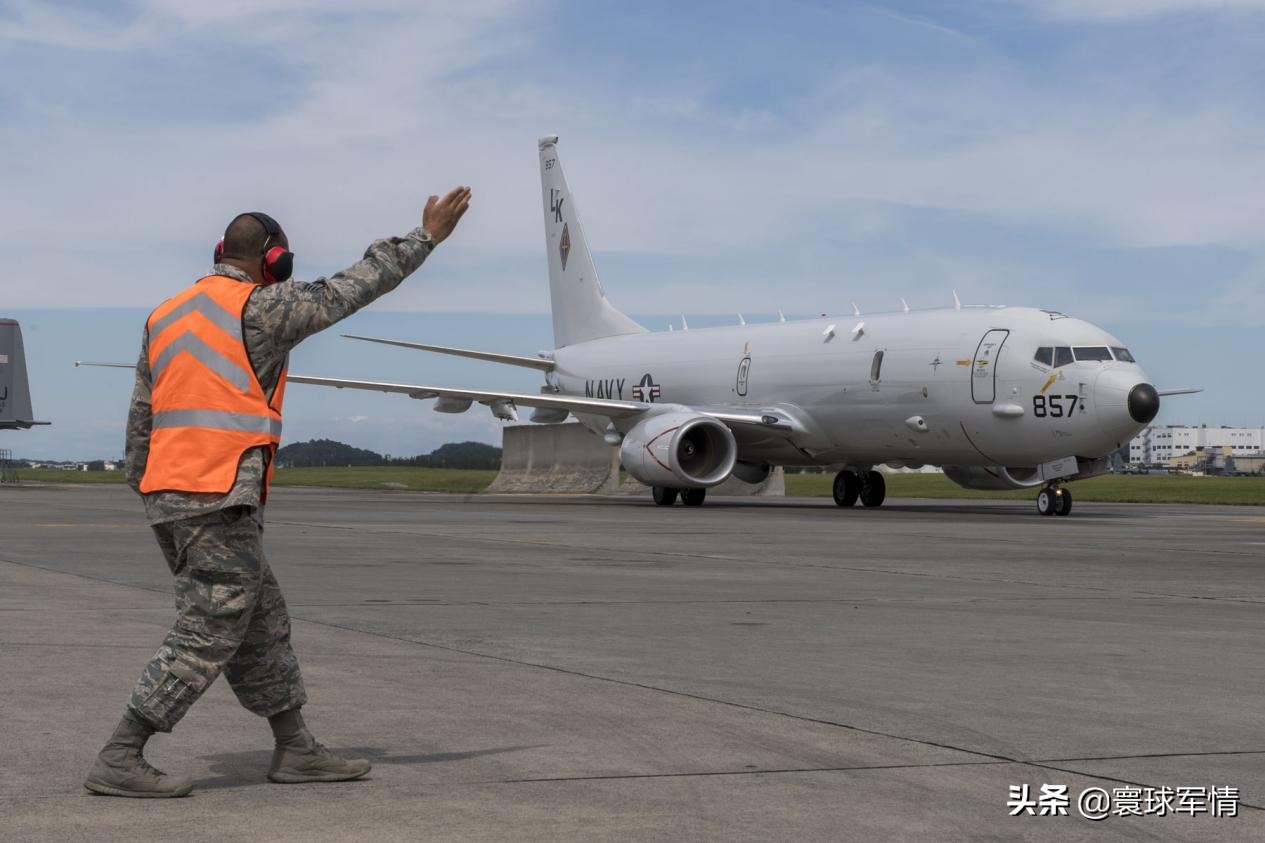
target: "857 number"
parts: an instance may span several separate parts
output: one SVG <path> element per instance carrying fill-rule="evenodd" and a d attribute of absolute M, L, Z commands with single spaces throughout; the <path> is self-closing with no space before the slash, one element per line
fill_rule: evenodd
<path fill-rule="evenodd" d="M 1047 395 L 1038 394 L 1033 396 L 1033 415 L 1038 418 L 1049 417 L 1053 418 L 1072 417 L 1079 407 L 1079 397 L 1075 395 Z"/>

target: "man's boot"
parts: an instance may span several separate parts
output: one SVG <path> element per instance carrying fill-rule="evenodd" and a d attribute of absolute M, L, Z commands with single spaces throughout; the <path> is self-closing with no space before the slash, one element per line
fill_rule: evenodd
<path fill-rule="evenodd" d="M 371 771 L 371 764 L 365 759 L 343 760 L 317 741 L 305 725 L 299 709 L 295 708 L 268 718 L 276 740 L 276 745 L 268 777 L 274 783 L 336 782 L 357 779 Z"/>
<path fill-rule="evenodd" d="M 105 795 L 138 798 L 165 798 L 186 796 L 193 788 L 193 779 L 168 775 L 150 765 L 143 756 L 144 746 L 155 730 L 147 724 L 133 718 L 130 713 L 125 715 L 100 753 L 84 784 L 88 790 Z"/>

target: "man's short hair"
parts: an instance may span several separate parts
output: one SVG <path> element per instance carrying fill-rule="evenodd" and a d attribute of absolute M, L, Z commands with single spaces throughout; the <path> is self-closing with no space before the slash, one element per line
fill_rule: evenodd
<path fill-rule="evenodd" d="M 243 213 L 234 218 L 225 230 L 224 241 L 224 257 L 228 258 L 247 259 L 254 258 L 262 254 L 269 235 L 263 223 L 249 213 Z"/>

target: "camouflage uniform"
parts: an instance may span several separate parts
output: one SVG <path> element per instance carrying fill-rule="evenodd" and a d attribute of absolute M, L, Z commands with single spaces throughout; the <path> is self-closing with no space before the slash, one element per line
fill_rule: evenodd
<path fill-rule="evenodd" d="M 290 625 L 283 597 L 262 550 L 264 487 L 268 449 L 254 447 L 241 456 L 234 487 L 225 495 L 165 491 L 143 495 L 147 515 L 175 580 L 177 621 L 134 687 L 128 709 L 158 730 L 169 731 L 223 670 L 243 707 L 265 717 L 303 705 L 306 699 L 297 660 L 290 646 Z M 274 393 L 291 349 L 301 341 L 346 317 L 393 289 L 421 265 L 435 245 L 429 234 L 419 227 L 406 236 L 373 242 L 360 262 L 331 278 L 309 283 L 289 281 L 257 288 L 249 299 L 242 316 L 244 343 L 255 372 L 269 399 Z M 142 344 L 127 426 L 126 467 L 128 482 L 138 493 L 148 456 L 151 425 L 151 379 L 147 332 Z M 247 274 L 228 264 L 216 264 L 210 272 L 253 284 Z"/>

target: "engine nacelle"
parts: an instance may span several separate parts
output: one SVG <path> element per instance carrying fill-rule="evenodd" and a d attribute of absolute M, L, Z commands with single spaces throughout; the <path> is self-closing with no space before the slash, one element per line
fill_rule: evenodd
<path fill-rule="evenodd" d="M 727 426 L 712 417 L 684 412 L 667 412 L 643 419 L 625 435 L 620 447 L 621 462 L 630 475 L 646 485 L 673 488 L 703 488 L 718 485 L 730 476 L 735 466 L 737 450 L 735 439 Z"/>

